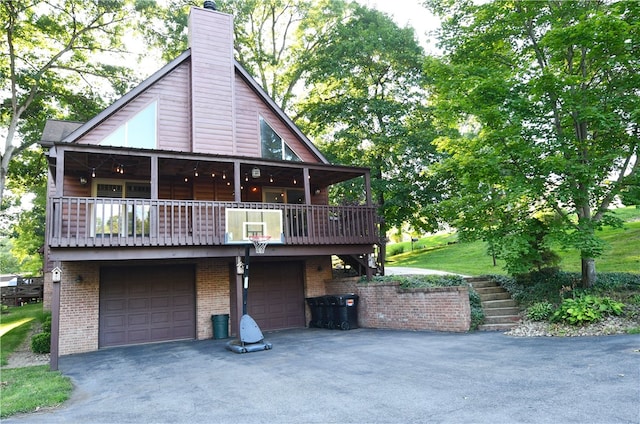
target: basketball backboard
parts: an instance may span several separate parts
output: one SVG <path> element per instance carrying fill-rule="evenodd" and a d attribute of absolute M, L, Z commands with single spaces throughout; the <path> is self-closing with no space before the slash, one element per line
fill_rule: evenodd
<path fill-rule="evenodd" d="M 270 236 L 269 243 L 284 243 L 283 231 L 282 210 L 254 209 L 233 209 L 227 208 L 226 213 L 225 244 L 245 244 L 252 243 L 251 236 Z"/>

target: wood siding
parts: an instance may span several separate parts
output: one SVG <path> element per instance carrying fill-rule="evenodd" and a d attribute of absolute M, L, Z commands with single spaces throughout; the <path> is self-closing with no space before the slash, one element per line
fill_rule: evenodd
<path fill-rule="evenodd" d="M 273 129 L 298 156 L 305 162 L 319 162 L 298 137 L 293 132 L 241 78 L 237 75 L 235 84 L 236 108 L 236 121 L 237 155 L 251 157 L 261 157 L 260 132 L 259 117 L 262 116 Z"/>
<path fill-rule="evenodd" d="M 234 73 L 233 50 L 233 16 L 199 8 L 192 8 L 189 19 L 189 39 L 192 67 L 191 80 L 193 152 L 230 155 L 234 155 L 234 116 L 233 95 Z"/>
<path fill-rule="evenodd" d="M 106 137 L 151 103 L 157 100 L 158 138 L 158 147 L 165 150 L 190 151 L 190 108 L 189 81 L 190 65 L 188 61 L 179 66 L 163 78 L 146 90 L 78 140 L 82 144 L 98 144 Z"/>

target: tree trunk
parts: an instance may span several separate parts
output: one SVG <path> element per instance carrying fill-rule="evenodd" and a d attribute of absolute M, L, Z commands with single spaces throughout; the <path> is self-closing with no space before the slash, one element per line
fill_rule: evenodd
<path fill-rule="evenodd" d="M 586 288 L 591 287 L 595 284 L 596 280 L 596 273 L 595 262 L 594 258 L 581 258 L 582 270 L 582 286 Z"/>

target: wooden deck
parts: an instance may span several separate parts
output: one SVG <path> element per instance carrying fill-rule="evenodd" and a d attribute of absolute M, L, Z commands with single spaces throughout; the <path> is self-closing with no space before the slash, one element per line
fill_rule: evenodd
<path fill-rule="evenodd" d="M 60 197 L 49 199 L 48 229 L 47 240 L 50 248 L 113 247 L 137 247 L 212 246 L 225 244 L 225 212 L 228 208 L 241 209 L 260 209 L 283 210 L 284 245 L 370 245 L 379 242 L 375 207 L 364 206 L 343 206 L 222 202 L 183 200 L 119 199 L 84 197 Z"/>

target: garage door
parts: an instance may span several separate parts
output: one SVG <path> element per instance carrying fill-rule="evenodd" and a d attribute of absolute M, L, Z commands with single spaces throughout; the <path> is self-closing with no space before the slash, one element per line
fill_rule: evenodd
<path fill-rule="evenodd" d="M 99 347 L 104 347 L 195 338 L 195 275 L 193 266 L 174 266 L 132 267 L 106 267 L 101 269 L 100 292 Z"/>
<path fill-rule="evenodd" d="M 263 331 L 305 327 L 304 305 L 304 287 L 302 267 L 302 262 L 283 262 L 269 263 L 253 262 L 250 267 L 250 278 L 247 307 L 248 313 L 257 323 Z"/>

